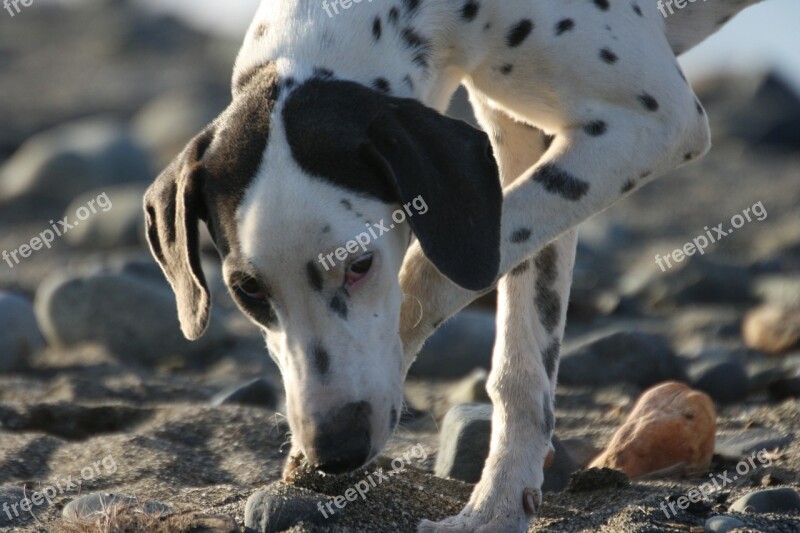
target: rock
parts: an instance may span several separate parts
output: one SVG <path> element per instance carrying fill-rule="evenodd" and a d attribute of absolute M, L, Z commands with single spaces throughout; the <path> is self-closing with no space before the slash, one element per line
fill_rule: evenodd
<path fill-rule="evenodd" d="M 491 405 L 481 404 L 461 404 L 450 409 L 444 419 L 440 433 L 440 445 L 434 472 L 437 477 L 461 480 L 470 483 L 477 483 L 480 479 L 485 462 L 488 456 L 491 436 L 491 420 L 493 409 Z M 564 490 L 577 466 L 559 440 L 554 435 L 553 444 L 555 449 L 554 460 L 545 470 L 542 490 L 546 492 L 556 492 Z"/>
<path fill-rule="evenodd" d="M 696 389 L 706 393 L 719 403 L 726 404 L 742 401 L 747 397 L 749 385 L 748 375 L 744 365 L 734 360 L 721 361 L 705 360 L 692 365 L 689 370 L 692 386 Z"/>
<path fill-rule="evenodd" d="M 800 346 L 800 309 L 792 309 L 767 305 L 751 310 L 744 319 L 742 332 L 745 343 L 750 347 L 771 354 L 781 354 L 787 352 L 796 347 Z"/>
<path fill-rule="evenodd" d="M 778 448 L 784 448 L 793 441 L 792 436 L 767 428 L 751 428 L 735 435 L 718 439 L 715 448 L 715 453 L 730 461 L 739 461 L 761 450 L 772 450 Z"/>
<path fill-rule="evenodd" d="M 77 498 L 69 502 L 62 511 L 62 516 L 67 520 L 73 521 L 91 518 L 98 515 L 105 515 L 111 512 L 112 508 L 126 508 L 131 507 L 146 514 L 156 516 L 168 514 L 172 508 L 159 502 L 149 502 L 141 504 L 136 498 L 122 494 L 106 493 L 91 493 Z"/>
<path fill-rule="evenodd" d="M 606 467 L 620 470 L 632 479 L 682 464 L 688 469 L 704 469 L 709 467 L 714 450 L 716 426 L 716 416 L 713 402 L 706 394 L 693 390 L 683 383 L 669 382 L 657 386 L 643 393 L 625 422 L 617 431 L 604 452 L 591 463 L 591 467 Z"/>
<path fill-rule="evenodd" d="M 480 479 L 485 461 L 488 456 L 491 433 L 491 420 L 493 409 L 491 405 L 481 404 L 461 404 L 450 409 L 443 420 L 440 432 L 440 444 L 434 471 L 435 475 L 439 477 L 461 480 L 470 483 L 477 483 Z"/>
<path fill-rule="evenodd" d="M 713 516 L 707 519 L 704 524 L 704 531 L 708 533 L 728 533 L 738 528 L 745 527 L 745 523 L 735 517 L 719 515 L 717 516 Z"/>
<path fill-rule="evenodd" d="M 8 161 L 0 170 L 0 202 L 24 198 L 65 206 L 79 193 L 112 185 L 131 182 L 148 182 L 154 174 L 150 167 L 147 154 L 128 134 L 122 124 L 103 118 L 93 118 L 65 124 L 37 135 L 27 141 Z"/>
<path fill-rule="evenodd" d="M 585 470 L 579 470 L 572 475 L 568 485 L 567 490 L 571 492 L 582 492 L 612 488 L 624 488 L 630 485 L 628 477 L 622 472 L 608 468 L 590 468 Z"/>
<path fill-rule="evenodd" d="M 476 368 L 490 369 L 495 330 L 494 314 L 480 310 L 466 309 L 444 324 L 426 343 L 409 371 L 409 376 L 433 378 L 453 378 L 465 376 Z"/>
<path fill-rule="evenodd" d="M 33 519 L 30 513 L 20 509 L 19 504 L 26 498 L 26 493 L 21 487 L 7 486 L 0 486 L 0 527 L 5 527 L 17 525 Z"/>
<path fill-rule="evenodd" d="M 53 346 L 68 347 L 89 342 L 98 343 L 123 360 L 147 364 L 153 364 L 172 356 L 193 357 L 203 360 L 215 356 L 228 340 L 223 325 L 212 316 L 208 330 L 199 341 L 189 342 L 182 335 L 179 326 L 174 295 L 168 289 L 133 276 L 114 274 L 99 274 L 83 277 L 70 277 L 56 274 L 44 281 L 37 292 L 35 303 L 36 314 L 45 336 Z"/>
<path fill-rule="evenodd" d="M 267 409 L 273 409 L 277 406 L 278 398 L 271 384 L 265 378 L 255 378 L 242 384 L 232 386 L 218 393 L 212 398 L 211 403 L 214 407 L 227 404 L 234 404 L 261 407 Z"/>
<path fill-rule="evenodd" d="M 588 342 L 565 353 L 560 362 L 559 381 L 567 385 L 600 386 L 608 386 L 623 383 L 633 384 L 645 388 L 667 380 L 681 380 L 685 376 L 681 364 L 666 339 L 660 336 L 637 331 L 633 332 L 618 331 Z"/>
<path fill-rule="evenodd" d="M 782 401 L 791 398 L 800 398 L 800 377 L 795 377 L 793 378 L 781 378 L 776 380 L 769 384 L 768 389 L 770 397 L 776 401 Z"/>
<path fill-rule="evenodd" d="M 782 513 L 787 514 L 796 513 L 800 513 L 800 495 L 795 489 L 788 487 L 776 488 L 765 489 L 753 492 L 736 500 L 729 508 L 729 512 L 748 513 Z"/>
<path fill-rule="evenodd" d="M 174 157 L 182 151 L 188 142 L 207 126 L 225 108 L 225 103 L 209 97 L 207 93 L 192 90 L 188 91 L 176 91 L 164 94 L 149 102 L 133 119 L 132 127 L 135 138 L 154 155 L 157 168 L 165 168 Z"/>
<path fill-rule="evenodd" d="M 453 390 L 449 396 L 450 402 L 455 405 L 459 404 L 474 403 L 491 403 L 486 386 L 487 386 L 488 372 L 481 368 L 474 370 L 474 371 L 453 387 Z"/>
<path fill-rule="evenodd" d="M 303 491 L 303 496 L 295 495 L 288 497 L 275 493 L 268 489 L 263 489 L 254 493 L 248 498 L 245 508 L 245 527 L 250 529 L 257 533 L 279 533 L 290 529 L 299 523 L 312 524 L 323 526 L 332 524 L 338 515 L 325 517 L 318 507 L 318 502 L 327 503 L 327 499 L 308 491 Z"/>
<path fill-rule="evenodd" d="M 22 367 L 27 363 L 30 356 L 44 348 L 45 344 L 37 323 L 32 304 L 26 298 L 7 292 L 0 292 L 0 373 L 13 371 Z"/>
<path fill-rule="evenodd" d="M 78 197 L 67 207 L 65 214 L 75 227 L 63 235 L 72 246 L 88 248 L 105 248 L 110 249 L 122 247 L 145 246 L 144 229 L 145 225 L 142 205 L 146 184 L 133 184 L 95 190 Z M 92 201 L 95 211 L 87 220 L 78 220 L 76 213 L 90 205 Z"/>

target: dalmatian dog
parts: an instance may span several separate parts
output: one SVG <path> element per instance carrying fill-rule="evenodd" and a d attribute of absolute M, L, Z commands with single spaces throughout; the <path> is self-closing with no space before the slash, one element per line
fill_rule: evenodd
<path fill-rule="evenodd" d="M 494 407 L 490 454 L 469 502 L 459 515 L 437 523 L 423 521 L 419 531 L 523 532 L 542 505 L 543 466 L 552 450 L 556 376 L 576 248 L 576 226 L 659 176 L 706 153 L 711 143 L 707 117 L 676 61 L 676 56 L 698 44 L 755 0 L 263 0 L 235 64 L 231 105 L 193 140 L 152 185 L 145 197 L 148 236 L 153 253 L 175 291 L 181 328 L 188 339 L 201 337 L 211 316 L 209 292 L 200 261 L 198 222 L 204 222 L 221 256 L 225 283 L 242 311 L 264 332 L 268 351 L 282 372 L 292 441 L 288 470 L 303 460 L 320 471 L 335 474 L 359 468 L 377 456 L 398 425 L 405 374 L 425 340 L 447 319 L 491 288 L 499 289 L 498 331 L 488 388 Z M 442 115 L 459 84 L 466 87 L 483 132 Z"/>

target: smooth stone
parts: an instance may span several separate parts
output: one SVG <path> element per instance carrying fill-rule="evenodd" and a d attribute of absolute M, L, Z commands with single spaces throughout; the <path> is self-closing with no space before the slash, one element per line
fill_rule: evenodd
<path fill-rule="evenodd" d="M 78 197 L 67 207 L 65 214 L 76 226 L 63 235 L 68 243 L 75 247 L 109 249 L 121 247 L 143 247 L 146 242 L 144 235 L 145 228 L 144 213 L 142 206 L 146 185 L 141 183 L 95 190 Z M 82 222 L 75 217 L 80 208 L 87 208 L 93 200 L 96 212 Z M 98 205 L 98 201 L 102 203 L 102 207 Z"/>
<path fill-rule="evenodd" d="M 62 515 L 65 519 L 74 521 L 108 513 L 112 507 L 134 507 L 146 514 L 156 516 L 168 514 L 171 510 L 170 506 L 157 502 L 147 502 L 141 505 L 136 498 L 122 494 L 108 493 L 91 493 L 77 498 L 69 502 L 62 511 Z"/>
<path fill-rule="evenodd" d="M 33 305 L 24 297 L 8 292 L 0 292 L 0 343 L 0 373 L 10 372 L 24 367 L 32 355 L 43 349 L 45 345 L 44 339 L 39 329 L 34 311 Z"/>
<path fill-rule="evenodd" d="M 561 358 L 558 381 L 566 385 L 589 386 L 606 386 L 627 383 L 646 388 L 667 380 L 681 380 L 685 377 L 682 365 L 666 339 L 660 336 L 637 331 L 616 331 L 585 343 L 567 351 Z"/>
<path fill-rule="evenodd" d="M 310 493 L 306 495 L 289 497 L 273 493 L 268 489 L 261 489 L 250 496 L 246 502 L 245 511 L 245 527 L 256 533 L 279 533 L 290 529 L 301 522 L 321 526 L 330 525 L 335 521 L 338 514 L 326 517 L 319 511 L 318 502 L 327 503 L 327 498 L 321 497 L 313 497 Z"/>
<path fill-rule="evenodd" d="M 175 298 L 169 288 L 132 276 L 108 273 L 82 277 L 72 277 L 57 274 L 46 279 L 39 287 L 35 301 L 36 314 L 45 336 L 52 346 L 69 347 L 85 343 L 98 343 L 123 360 L 154 365 L 167 357 L 178 356 L 202 362 L 215 358 L 229 340 L 222 323 L 212 315 L 208 329 L 202 338 L 192 343 L 185 339 L 179 327 Z"/>
<path fill-rule="evenodd" d="M 765 305 L 752 310 L 744 318 L 742 329 L 742 334 L 745 342 L 748 347 L 774 355 L 780 355 L 800 346 L 800 309 L 793 309 L 769 305 Z"/>
<path fill-rule="evenodd" d="M 154 174 L 150 167 L 148 154 L 130 136 L 123 124 L 103 118 L 89 118 L 61 125 L 32 137 L 0 168 L 0 202 L 18 199 L 24 197 L 66 206 L 78 193 L 117 184 L 135 182 L 145 183 L 151 180 Z"/>
<path fill-rule="evenodd" d="M 769 384 L 768 389 L 770 396 L 773 400 L 780 401 L 792 398 L 800 398 L 800 377 L 795 377 L 793 378 L 784 378 L 778 379 Z"/>
<path fill-rule="evenodd" d="M 491 357 L 494 343 L 495 329 L 494 313 L 473 309 L 466 309 L 444 324 L 440 328 L 426 343 L 409 371 L 409 376 L 433 378 L 452 378 L 463 377 L 477 368 L 489 369 L 491 365 Z"/>
<path fill-rule="evenodd" d="M 760 490 L 753 492 L 738 499 L 729 508 L 729 512 L 750 513 L 780 513 L 784 514 L 800 512 L 800 495 L 794 488 L 786 487 Z"/>
<path fill-rule="evenodd" d="M 484 369 L 480 368 L 475 370 L 454 386 L 449 398 L 452 404 L 477 403 L 492 403 L 488 395 L 487 388 L 488 372 Z"/>
<path fill-rule="evenodd" d="M 22 488 L 14 486 L 0 486 L 0 527 L 7 527 L 21 524 L 33 519 L 30 513 L 20 510 L 19 506 L 13 507 L 15 504 L 19 504 L 26 496 L 30 496 L 30 493 L 26 493 Z M 4 511 L 4 504 L 8 504 L 8 510 Z M 45 508 L 42 506 L 37 506 L 37 508 Z M 47 505 L 46 500 L 43 504 Z"/>
<path fill-rule="evenodd" d="M 217 393 L 210 401 L 213 406 L 232 404 L 260 407 L 267 409 L 273 409 L 277 406 L 278 398 L 271 384 L 265 378 L 255 378 L 242 384 L 234 385 Z"/>
<path fill-rule="evenodd" d="M 769 428 L 751 428 L 737 434 L 727 437 L 717 439 L 715 447 L 715 453 L 730 461 L 737 461 L 750 456 L 754 453 L 764 449 L 771 450 L 784 448 L 792 442 L 793 437 Z"/>
<path fill-rule="evenodd" d="M 738 528 L 745 527 L 745 523 L 737 518 L 729 516 L 718 515 L 711 517 L 704 522 L 704 531 L 708 533 L 728 533 Z"/>
<path fill-rule="evenodd" d="M 729 404 L 745 400 L 748 394 L 749 386 L 749 379 L 744 365 L 734 360 L 721 361 L 705 360 L 692 365 L 689 370 L 689 374 L 693 387 L 706 393 L 721 404 Z"/>
<path fill-rule="evenodd" d="M 683 383 L 667 382 L 645 391 L 638 400 L 625 422 L 615 433 L 604 452 L 589 465 L 593 468 L 611 468 L 623 472 L 631 479 L 677 467 L 689 470 L 708 468 L 713 457 L 716 429 L 716 415 L 713 402 L 706 394 L 692 389 Z"/>

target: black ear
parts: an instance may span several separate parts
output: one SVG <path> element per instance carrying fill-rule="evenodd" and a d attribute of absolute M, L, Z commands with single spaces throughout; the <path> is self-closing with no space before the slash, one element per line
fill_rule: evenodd
<path fill-rule="evenodd" d="M 200 262 L 198 224 L 201 219 L 205 219 L 205 204 L 202 192 L 202 168 L 200 162 L 213 137 L 213 132 L 209 129 L 194 139 L 157 179 L 146 193 L 144 201 L 147 229 L 147 235 L 151 250 L 172 287 L 176 296 L 181 329 L 188 339 L 195 340 L 202 336 L 208 326 L 210 306 L 209 292 Z"/>
<path fill-rule="evenodd" d="M 426 255 L 443 274 L 462 287 L 474 291 L 486 289 L 495 282 L 499 272 L 502 200 L 503 196 L 496 163 L 487 135 L 463 122 L 446 117 L 414 100 L 406 99 L 387 99 L 383 113 L 373 120 L 369 129 L 369 142 L 361 151 L 395 184 L 400 204 L 405 205 L 420 196 L 428 207 L 427 214 L 410 216 L 408 220 Z"/>

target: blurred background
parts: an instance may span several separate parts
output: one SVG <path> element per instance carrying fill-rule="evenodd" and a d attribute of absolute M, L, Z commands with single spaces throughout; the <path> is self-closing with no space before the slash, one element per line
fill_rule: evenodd
<path fill-rule="evenodd" d="M 67 475 L 112 450 L 121 466 L 119 475 L 92 481 L 93 490 L 125 489 L 178 503 L 194 502 L 239 516 L 242 496 L 249 488 L 278 479 L 286 452 L 280 377 L 266 354 L 260 334 L 236 311 L 221 282 L 217 254 L 206 238 L 204 264 L 214 296 L 214 319 L 203 340 L 189 344 L 179 332 L 173 295 L 149 254 L 143 234 L 142 193 L 164 166 L 227 105 L 233 60 L 259 1 L 165 0 L 35 0 L 14 16 L 0 8 L 0 253 L 0 457 L 0 487 L 32 483 L 56 473 Z M 596 453 L 616 423 L 606 409 L 627 407 L 643 389 L 667 379 L 679 379 L 707 392 L 731 421 L 753 406 L 767 406 L 800 396 L 800 46 L 800 4 L 795 0 L 771 0 L 748 10 L 681 61 L 711 119 L 715 147 L 707 157 L 658 180 L 582 226 L 559 394 L 559 433 L 564 438 L 582 439 Z M 494 335 L 494 295 L 489 295 L 443 327 L 413 366 L 407 392 L 406 438 L 436 447 L 438 422 L 453 404 L 487 401 L 485 383 Z M 733 217 L 758 204 L 764 213 L 696 255 L 663 270 L 656 262 L 719 224 L 730 229 Z M 460 92 L 450 113 L 471 121 L 469 106 Z M 75 227 L 49 240 L 64 218 Z M 29 519 L 12 525 L 36 528 Z M 42 510 L 45 522 L 59 514 Z"/>

